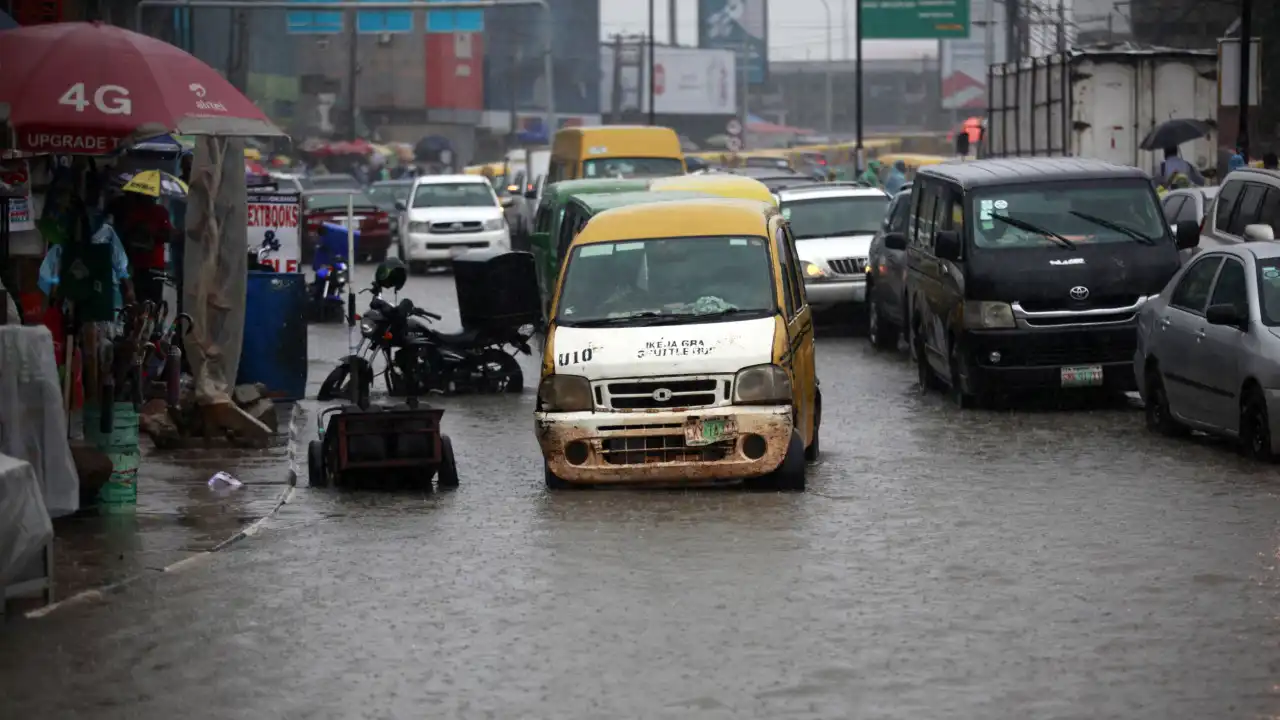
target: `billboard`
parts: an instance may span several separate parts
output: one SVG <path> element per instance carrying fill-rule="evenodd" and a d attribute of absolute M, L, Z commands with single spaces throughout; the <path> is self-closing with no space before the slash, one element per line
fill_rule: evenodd
<path fill-rule="evenodd" d="M 738 67 L 745 67 L 749 83 L 756 85 L 765 83 L 768 76 L 768 57 L 767 0 L 698 0 L 699 48 L 731 50 L 736 54 Z"/>
<path fill-rule="evenodd" d="M 861 15 L 864 39 L 933 39 L 965 38 L 969 36 L 970 0 L 862 0 Z"/>
<path fill-rule="evenodd" d="M 484 35 L 480 33 L 459 32 L 455 33 L 440 33 L 433 32 L 425 35 L 426 89 L 426 106 L 433 109 L 446 109 L 482 111 L 484 102 Z"/>
<path fill-rule="evenodd" d="M 680 115 L 734 115 L 737 111 L 737 91 L 735 53 L 729 50 L 700 49 L 659 46 L 655 48 L 655 82 L 654 93 L 656 113 Z M 624 53 L 637 53 L 640 61 L 615 71 L 617 51 L 613 45 L 602 45 L 601 50 L 601 106 L 607 111 L 613 108 L 613 95 L 615 78 L 620 88 L 618 110 L 648 112 L 648 76 L 647 47 L 636 45 L 622 48 Z"/>
<path fill-rule="evenodd" d="M 987 55 L 988 32 L 991 36 L 991 61 L 998 64 L 1005 61 L 1006 32 L 1003 20 L 1004 12 L 1003 6 L 992 7 L 991 24 L 986 23 L 988 4 L 995 0 L 971 0 L 971 17 L 975 22 L 969 39 L 943 40 L 941 44 L 940 70 L 941 74 L 941 107 L 948 110 L 965 109 L 979 111 L 986 109 Z"/>

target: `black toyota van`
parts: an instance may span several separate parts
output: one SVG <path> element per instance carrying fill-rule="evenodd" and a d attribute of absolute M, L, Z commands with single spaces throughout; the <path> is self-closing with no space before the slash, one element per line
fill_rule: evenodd
<path fill-rule="evenodd" d="M 1016 394 L 1022 391 L 1099 387 L 1134 390 L 1133 358 L 1136 348 L 1136 320 L 1139 309 L 1162 289 L 1179 267 L 1178 250 L 1199 244 L 1198 226 L 1190 222 L 1171 228 L 1164 220 L 1152 181 L 1139 169 L 1079 158 L 1027 158 L 945 163 L 922 168 L 913 181 L 911 215 L 905 233 L 885 236 L 886 247 L 907 249 L 907 327 L 922 386 L 947 390 L 962 407 L 978 404 L 993 394 Z"/>

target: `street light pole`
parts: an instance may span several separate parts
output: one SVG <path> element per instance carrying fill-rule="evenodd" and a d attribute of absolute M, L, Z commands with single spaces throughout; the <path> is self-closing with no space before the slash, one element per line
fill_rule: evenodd
<path fill-rule="evenodd" d="M 832 47 L 832 17 L 831 8 L 828 0 L 820 0 L 826 13 L 826 52 L 825 75 L 825 130 L 829 136 L 833 131 L 833 79 L 832 64 L 833 60 Z"/>
<path fill-rule="evenodd" d="M 862 0 L 855 0 L 855 68 L 856 106 L 856 134 L 855 155 L 857 172 L 861 173 L 865 168 L 865 153 L 863 141 L 863 104 L 864 98 L 862 48 L 863 29 Z"/>
<path fill-rule="evenodd" d="M 1251 63 L 1250 58 L 1252 29 L 1251 16 L 1252 4 L 1251 0 L 1241 0 L 1240 35 L 1239 96 L 1238 134 L 1236 144 L 1242 157 L 1247 161 L 1249 157 L 1249 106 L 1251 85 L 1250 78 Z"/>
<path fill-rule="evenodd" d="M 648 7 L 648 123 L 651 127 L 656 124 L 655 90 L 656 86 L 655 70 L 656 66 L 655 54 L 656 50 L 655 41 L 655 0 L 649 0 Z"/>

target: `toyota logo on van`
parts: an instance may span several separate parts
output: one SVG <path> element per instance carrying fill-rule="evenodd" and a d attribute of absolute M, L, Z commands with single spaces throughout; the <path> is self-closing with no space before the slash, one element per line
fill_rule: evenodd
<path fill-rule="evenodd" d="M 653 400 L 660 403 L 664 403 L 670 401 L 673 396 L 673 392 L 667 388 L 659 388 L 653 391 L 652 396 Z"/>
<path fill-rule="evenodd" d="M 1069 294 L 1073 300 L 1082 301 L 1088 298 L 1090 293 L 1089 288 L 1082 286 L 1076 286 L 1070 289 Z"/>

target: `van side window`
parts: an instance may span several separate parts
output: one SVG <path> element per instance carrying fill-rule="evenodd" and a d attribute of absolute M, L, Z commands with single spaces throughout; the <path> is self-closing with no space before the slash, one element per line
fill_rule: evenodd
<path fill-rule="evenodd" d="M 550 205 L 545 202 L 539 205 L 535 215 L 534 224 L 534 231 L 540 233 L 549 232 L 550 228 L 552 215 Z"/>
<path fill-rule="evenodd" d="M 1251 224 L 1257 224 L 1260 220 L 1262 206 L 1267 190 L 1266 186 L 1253 183 L 1245 183 L 1226 232 L 1236 236 L 1243 236 L 1245 227 Z"/>
<path fill-rule="evenodd" d="M 1243 184 L 1241 181 L 1229 182 L 1220 190 L 1216 204 L 1214 226 L 1217 230 L 1226 232 L 1234 209 Z"/>
<path fill-rule="evenodd" d="M 793 276 L 793 288 L 795 305 L 797 312 L 807 306 L 807 299 L 803 277 L 793 234 L 788 224 L 782 224 L 785 230 L 787 251 Z"/>
<path fill-rule="evenodd" d="M 1276 237 L 1280 237 L 1280 191 L 1275 188 L 1268 188 L 1268 191 L 1263 201 L 1259 217 L 1257 222 L 1261 224 L 1266 224 L 1272 227 L 1273 233 Z"/>
<path fill-rule="evenodd" d="M 790 260 L 790 254 L 787 250 L 786 236 L 783 227 L 779 224 L 775 233 L 775 246 L 774 251 L 780 265 L 782 282 L 783 306 L 784 316 L 789 319 L 796 313 L 795 301 L 794 280 L 795 275 Z"/>
<path fill-rule="evenodd" d="M 913 213 L 916 221 L 915 235 L 912 243 L 918 248 L 928 252 L 932 252 L 934 234 L 937 230 L 936 221 L 938 206 L 942 199 L 940 189 L 935 183 L 922 183 L 920 187 L 920 198 L 917 208 L 917 212 Z"/>
<path fill-rule="evenodd" d="M 567 205 L 561 220 L 557 244 L 558 249 L 557 256 L 562 264 L 565 260 L 570 244 L 580 228 L 580 224 L 584 219 L 576 208 L 572 205 Z"/>

